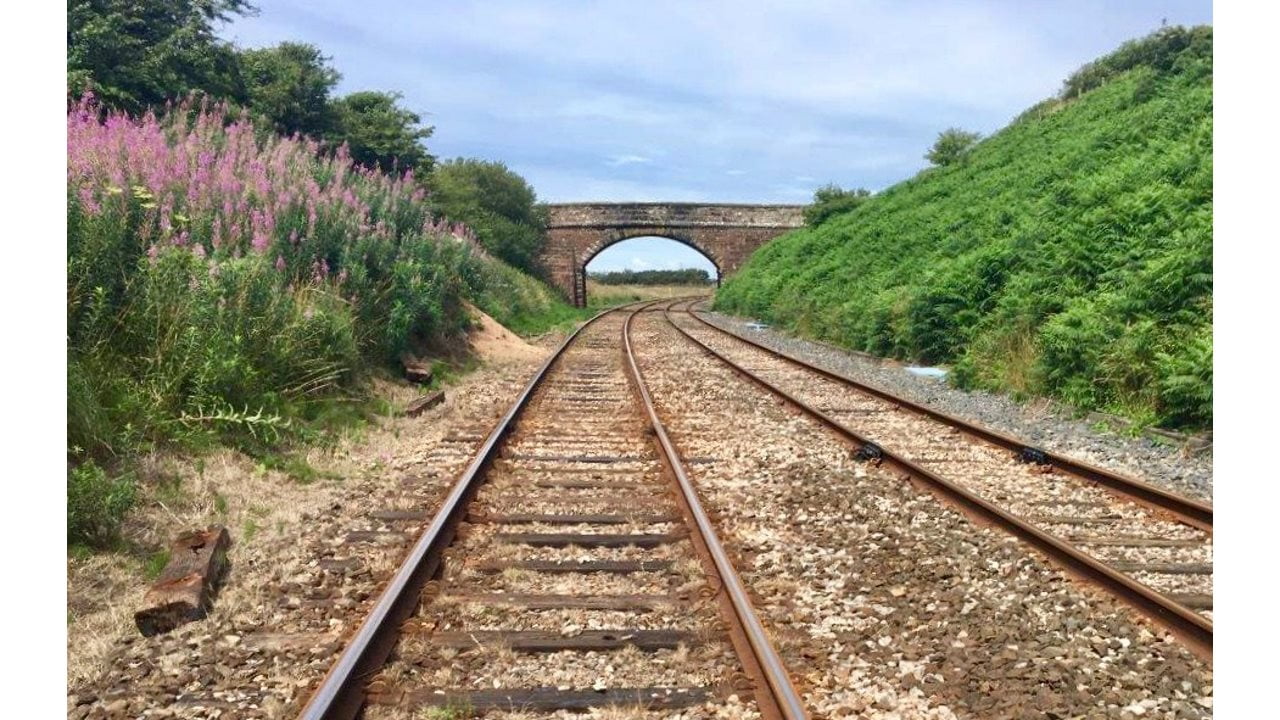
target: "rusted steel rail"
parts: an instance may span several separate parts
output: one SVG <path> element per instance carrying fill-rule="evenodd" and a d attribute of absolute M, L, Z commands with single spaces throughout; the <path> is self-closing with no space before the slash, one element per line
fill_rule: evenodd
<path fill-rule="evenodd" d="M 300 713 L 300 720 L 355 718 L 364 703 L 363 683 L 381 668 L 394 647 L 399 626 L 412 615 L 423 587 L 439 569 L 442 551 L 450 543 L 483 468 L 494 458 L 496 448 L 549 370 L 569 346 L 586 328 L 611 311 L 604 311 L 592 317 L 567 337 L 535 373 L 506 414 L 496 424 L 468 467 L 455 483 L 430 523 L 421 533 L 406 558 L 389 581 L 373 607 Z"/>
<path fill-rule="evenodd" d="M 669 324 L 703 351 L 718 360 L 737 374 L 766 389 L 839 434 L 860 450 L 865 446 L 875 447 L 879 462 L 907 479 L 916 481 L 968 512 L 1021 538 L 1070 570 L 1099 585 L 1180 636 L 1194 652 L 1207 659 L 1212 659 L 1212 622 L 1188 607 L 1138 581 L 1058 537 L 1028 522 L 973 492 L 875 443 L 842 422 L 736 362 L 686 330 L 672 319 L 671 310 L 678 302 L 670 302 L 664 308 L 664 316 Z M 905 407 L 914 409 L 920 406 L 813 366 L 721 329 L 700 318 L 696 319 L 722 333 L 832 379 L 855 387 Z M 991 433 L 1012 442 L 1018 449 L 1025 446 L 997 433 Z M 921 407 L 931 417 L 942 414 Z M 957 419 L 945 416 L 955 423 L 968 425 Z M 1211 508 L 1207 513 L 1211 530 Z M 1161 495 L 1177 496 L 1159 491 Z M 1066 470 L 1069 465 L 1057 465 Z"/>
<path fill-rule="evenodd" d="M 1137 479 L 1065 456 L 1034 447 L 1015 437 L 893 394 L 777 350 L 752 339 L 720 327 L 704 318 L 690 306 L 684 311 L 706 327 L 754 347 L 792 364 L 854 388 L 861 392 L 883 399 L 947 425 L 978 439 L 1000 446 L 1017 453 L 1030 449 L 1040 453 L 1043 462 L 1070 474 L 1090 480 L 1123 495 L 1127 498 L 1170 513 L 1186 524 L 1212 533 L 1213 511 L 1211 504 L 1176 494 Z"/>
<path fill-rule="evenodd" d="M 769 697 L 781 716 L 789 720 L 808 718 L 807 712 L 776 649 L 755 613 L 743 583 L 717 536 L 709 518 L 701 503 L 676 449 L 659 417 L 633 349 L 631 335 L 631 322 L 635 316 L 634 312 L 628 317 L 623 330 L 623 341 L 627 364 L 648 418 L 669 465 L 676 478 L 682 503 L 692 517 L 698 543 L 712 558 L 723 588 L 729 598 L 738 629 L 747 639 L 754 664 L 767 682 Z"/>
<path fill-rule="evenodd" d="M 628 331 L 634 314 L 654 304 L 649 302 L 598 313 L 569 336 L 541 366 L 502 418 L 498 421 L 420 535 L 299 715 L 308 720 L 358 717 L 367 702 L 383 702 L 383 696 L 400 697 L 416 703 L 454 702 L 453 692 L 430 688 L 388 689 L 381 680 L 371 690 L 369 683 L 386 664 L 403 632 L 421 621 L 406 623 L 418 610 L 425 591 L 441 584 L 432 580 L 441 572 L 447 549 L 455 542 L 462 522 L 533 523 L 620 523 L 622 516 L 604 515 L 488 514 L 470 512 L 475 498 L 496 464 L 524 460 L 540 463 L 587 463 L 599 468 L 610 462 L 636 463 L 637 459 L 590 454 L 525 456 L 511 452 L 508 437 L 555 365 L 587 328 L 612 312 L 628 312 L 622 334 L 624 363 L 631 375 L 616 375 L 619 383 L 627 382 L 645 403 L 648 422 L 658 436 L 663 469 L 659 477 L 674 477 L 693 547 L 703 558 L 702 566 L 717 576 L 720 613 L 729 626 L 728 635 L 746 671 L 762 716 L 770 720 L 808 718 L 787 675 L 751 607 L 743 587 L 698 501 L 679 457 L 657 418 L 633 355 Z M 552 687 L 467 692 L 456 699 L 483 707 L 504 708 L 516 694 L 522 707 L 547 709 L 584 709 L 604 703 L 648 703 L 652 708 L 684 706 L 712 699 L 711 688 L 667 688 L 665 694 L 646 694 L 635 688 L 564 692 Z M 543 652 L 576 647 L 605 649 L 630 644 L 652 648 L 673 647 L 686 634 L 678 631 L 643 631 L 636 633 L 585 633 L 573 639 L 553 633 L 502 631 L 486 634 L 487 642 L 506 642 L 526 652 Z M 514 593 L 484 596 L 485 600 L 537 606 L 619 608 L 650 601 L 669 602 L 662 596 L 537 596 Z M 665 543 L 684 536 L 680 533 L 664 535 L 500 533 L 496 536 L 527 543 L 601 544 L 607 541 L 646 547 L 645 542 Z M 660 569 L 671 564 L 667 562 L 599 562 L 582 564 L 575 571 L 629 572 Z M 438 647 L 460 647 L 476 642 L 475 633 L 433 633 L 427 642 Z M 564 573 L 564 563 L 533 561 L 524 566 Z M 567 420 L 562 436 L 575 436 L 579 421 Z M 644 484 L 610 481 L 599 484 L 640 489 Z M 598 335 L 583 340 L 584 349 L 601 347 Z M 574 402 L 587 402 L 596 389 L 568 399 Z M 574 476 L 556 482 L 571 488 Z M 677 518 L 652 517 L 654 523 Z"/>

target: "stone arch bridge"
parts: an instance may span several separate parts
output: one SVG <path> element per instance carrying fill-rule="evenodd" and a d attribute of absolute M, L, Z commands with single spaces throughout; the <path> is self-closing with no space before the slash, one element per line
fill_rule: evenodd
<path fill-rule="evenodd" d="M 548 205 L 548 224 L 547 237 L 540 260 L 551 281 L 579 308 L 586 305 L 586 265 L 602 250 L 620 241 L 641 236 L 657 236 L 679 241 L 697 250 L 713 262 L 721 277 L 735 272 L 754 250 L 777 236 L 803 225 L 802 205 L 674 203 L 573 203 Z"/>

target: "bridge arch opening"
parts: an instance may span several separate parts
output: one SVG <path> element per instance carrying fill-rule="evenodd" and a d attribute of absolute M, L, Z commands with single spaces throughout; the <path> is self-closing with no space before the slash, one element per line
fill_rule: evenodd
<path fill-rule="evenodd" d="M 671 271 L 668 278 L 650 276 L 645 280 L 658 280 L 652 290 L 653 294 L 690 294 L 718 287 L 722 273 L 719 263 L 715 257 L 688 239 L 674 236 L 645 234 L 625 237 L 611 238 L 582 259 L 579 271 L 583 276 L 581 303 L 586 304 L 588 296 L 600 292 L 607 292 L 609 287 L 628 286 L 626 274 L 650 271 Z M 705 278 L 705 284 L 699 283 L 699 270 Z M 687 286 L 687 292 L 678 286 Z"/>

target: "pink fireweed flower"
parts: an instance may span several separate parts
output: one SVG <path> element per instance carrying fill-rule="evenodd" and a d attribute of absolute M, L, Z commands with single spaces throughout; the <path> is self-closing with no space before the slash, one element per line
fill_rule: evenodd
<path fill-rule="evenodd" d="M 91 215 L 98 215 L 101 211 L 101 206 L 97 200 L 92 190 L 86 185 L 79 187 L 78 196 L 81 206 L 85 212 Z"/>
<path fill-rule="evenodd" d="M 194 243 L 192 246 L 192 252 L 194 256 L 200 259 L 204 259 L 206 256 L 206 252 L 204 247 L 202 243 Z"/>
<path fill-rule="evenodd" d="M 286 269 L 286 264 L 282 255 L 278 255 L 275 263 L 275 267 L 277 271 L 282 272 Z"/>

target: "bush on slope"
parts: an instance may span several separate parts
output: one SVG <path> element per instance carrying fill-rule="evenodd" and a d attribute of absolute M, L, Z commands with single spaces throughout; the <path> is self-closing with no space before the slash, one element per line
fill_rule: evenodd
<path fill-rule="evenodd" d="M 956 380 L 963 385 L 1053 396 L 1083 408 L 1099 408 L 1174 427 L 1207 427 L 1212 417 L 1212 34 L 1204 27 L 1164 30 L 1088 65 L 1066 82 L 1064 97 L 1039 104 L 969 152 L 963 164 L 927 170 L 815 228 L 801 229 L 761 248 L 718 294 L 717 308 L 762 317 L 810 335 L 869 352 L 933 363 L 954 363 Z"/>
<path fill-rule="evenodd" d="M 463 300 L 473 301 L 500 321 L 545 311 L 560 302 L 549 288 L 478 251 L 465 227 L 433 220 L 424 193 L 409 174 L 396 178 L 356 166 L 344 152 L 322 155 L 316 142 L 257 132 L 250 121 L 230 121 L 219 107 L 181 105 L 161 119 L 102 112 L 87 98 L 68 111 L 68 248 L 67 263 L 68 419 L 69 537 L 99 543 L 128 505 L 129 488 L 115 488 L 98 468 L 120 457 L 168 443 L 212 441 L 262 449 L 302 435 L 363 397 L 369 371 L 408 350 L 455 343 L 469 324 Z"/>

